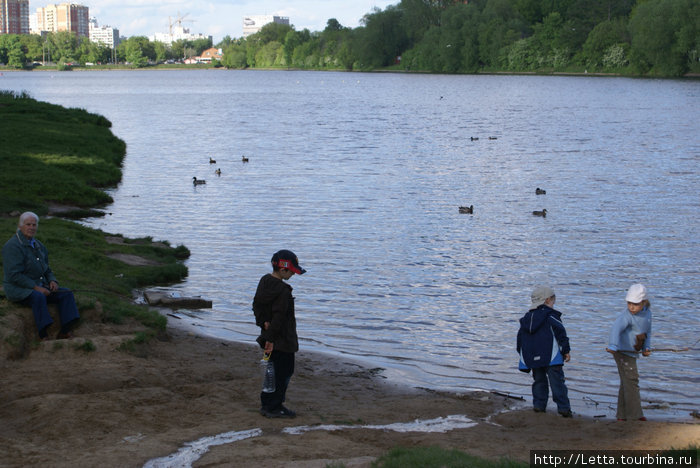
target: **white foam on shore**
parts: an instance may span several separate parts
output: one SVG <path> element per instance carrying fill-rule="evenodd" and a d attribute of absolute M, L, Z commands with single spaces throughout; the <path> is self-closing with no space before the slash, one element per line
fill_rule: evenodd
<path fill-rule="evenodd" d="M 255 429 L 244 431 L 233 431 L 213 436 L 201 438 L 193 442 L 189 442 L 177 452 L 168 456 L 148 461 L 143 468 L 188 468 L 203 455 L 213 446 L 221 445 L 262 435 L 262 429 Z"/>
<path fill-rule="evenodd" d="M 322 425 L 291 427 L 283 429 L 282 433 L 295 434 L 301 434 L 305 432 L 319 430 L 332 431 L 350 429 L 359 429 L 382 430 L 398 432 L 415 432 L 432 433 L 439 432 L 443 433 L 451 430 L 469 428 L 478 424 L 466 416 L 460 415 L 451 415 L 446 417 L 440 417 L 428 420 L 422 420 L 418 419 L 412 422 L 406 423 L 396 423 L 385 425 Z"/>
<path fill-rule="evenodd" d="M 385 425 L 322 425 L 289 427 L 282 430 L 284 434 L 299 435 L 307 432 L 320 430 L 329 431 L 356 429 L 381 430 L 399 432 L 445 433 L 451 430 L 469 428 L 478 424 L 464 415 L 451 415 L 427 420 L 418 419 L 407 423 L 396 423 Z M 254 429 L 246 431 L 233 431 L 214 436 L 201 438 L 196 441 L 187 443 L 177 452 L 169 456 L 151 460 L 145 464 L 143 468 L 190 468 L 194 462 L 200 458 L 213 446 L 225 444 L 262 435 L 262 429 Z"/>

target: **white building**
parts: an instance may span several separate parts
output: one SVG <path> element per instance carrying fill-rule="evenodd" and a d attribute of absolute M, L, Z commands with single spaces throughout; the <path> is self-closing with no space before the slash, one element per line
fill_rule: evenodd
<path fill-rule="evenodd" d="M 120 44 L 119 30 L 115 28 L 111 28 L 110 26 L 99 26 L 97 20 L 91 17 L 89 25 L 89 37 L 90 41 L 103 44 L 112 49 L 116 48 Z"/>
<path fill-rule="evenodd" d="M 260 31 L 265 24 L 276 23 L 286 25 L 290 24 L 288 17 L 275 16 L 271 15 L 251 15 L 243 18 L 243 37 L 245 38 Z"/>
<path fill-rule="evenodd" d="M 168 46 L 171 46 L 174 41 L 182 40 L 193 41 L 199 39 L 203 39 L 212 40 L 212 36 L 206 36 L 202 34 L 192 34 L 189 29 L 185 28 L 180 25 L 171 27 L 171 32 L 165 33 L 155 33 L 153 36 L 149 36 L 149 41 L 153 42 L 158 41 L 164 43 Z"/>

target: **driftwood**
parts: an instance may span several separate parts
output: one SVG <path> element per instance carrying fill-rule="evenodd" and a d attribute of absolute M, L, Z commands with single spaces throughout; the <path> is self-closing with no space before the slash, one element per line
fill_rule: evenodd
<path fill-rule="evenodd" d="M 175 297 L 168 293 L 155 291 L 148 291 L 144 293 L 144 297 L 148 304 L 152 306 L 165 307 L 173 309 L 185 308 L 186 309 L 191 309 L 212 308 L 212 301 L 198 297 Z"/>

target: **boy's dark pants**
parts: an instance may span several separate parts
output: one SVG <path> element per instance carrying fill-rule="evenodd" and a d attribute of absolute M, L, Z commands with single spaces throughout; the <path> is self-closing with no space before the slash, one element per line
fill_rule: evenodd
<path fill-rule="evenodd" d="M 533 406 L 538 409 L 545 410 L 547 405 L 549 394 L 549 387 L 551 386 L 553 399 L 558 408 L 558 412 L 563 413 L 571 410 L 562 364 L 561 365 L 550 366 L 532 369 L 533 377 L 532 391 L 533 395 Z"/>
<path fill-rule="evenodd" d="M 295 362 L 295 354 L 286 352 L 273 350 L 270 359 L 273 363 L 275 371 L 275 379 L 276 387 L 275 392 L 271 393 L 261 392 L 260 396 L 262 408 L 271 411 L 275 411 L 281 407 L 286 398 L 287 387 L 294 372 Z"/>

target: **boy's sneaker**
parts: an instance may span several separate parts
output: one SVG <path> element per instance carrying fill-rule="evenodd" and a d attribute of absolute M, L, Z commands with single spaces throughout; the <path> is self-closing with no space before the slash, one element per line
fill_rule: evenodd
<path fill-rule="evenodd" d="M 260 414 L 268 418 L 286 418 L 290 419 L 296 417 L 296 413 L 294 411 L 290 410 L 283 406 L 275 410 L 269 410 L 265 408 L 260 408 Z"/>
<path fill-rule="evenodd" d="M 573 416 L 572 412 L 570 410 L 568 411 L 559 412 L 560 415 L 565 418 L 572 418 Z"/>

